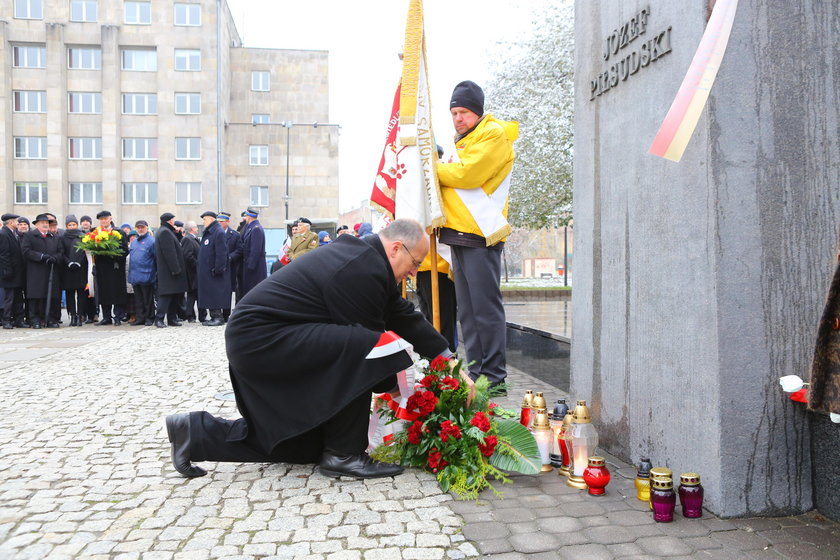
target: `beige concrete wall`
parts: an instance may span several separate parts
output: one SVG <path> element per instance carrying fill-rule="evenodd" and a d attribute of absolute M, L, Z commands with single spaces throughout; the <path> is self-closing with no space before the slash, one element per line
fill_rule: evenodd
<path fill-rule="evenodd" d="M 0 199 L 4 211 L 11 210 L 29 217 L 49 209 L 61 218 L 68 213 L 93 215 L 103 207 L 112 211 L 117 221 L 132 223 L 141 217 L 154 222 L 163 211 L 171 211 L 182 219 L 196 219 L 202 211 L 223 209 L 237 214 L 249 206 L 249 186 L 263 183 L 271 187 L 270 203 L 261 220 L 268 227 L 278 227 L 283 223 L 286 168 L 286 129 L 278 125 L 250 127 L 251 113 L 269 113 L 273 122 L 287 120 L 299 123 L 328 122 L 327 52 L 244 48 L 226 3 L 221 2 L 221 40 L 217 42 L 217 5 L 215 0 L 196 0 L 202 7 L 201 26 L 175 26 L 173 3 L 152 2 L 152 25 L 124 25 L 122 0 L 99 0 L 97 22 L 70 22 L 68 0 L 44 0 L 44 20 L 14 19 L 13 0 L 0 0 L 0 13 L 11 16 L 0 24 L 0 99 L 5 117 L 0 124 Z M 292 213 L 333 218 L 337 213 L 338 187 L 337 130 L 333 127 L 294 127 L 289 136 L 291 151 L 289 171 Z M 47 45 L 47 69 L 12 68 L 12 45 L 19 43 L 36 43 Z M 157 72 L 121 71 L 121 49 L 125 47 L 155 48 L 157 55 Z M 16 136 L 48 136 L 48 160 L 14 160 L 12 139 Z M 99 46 L 102 50 L 102 70 L 71 70 L 66 67 L 68 46 Z M 67 137 L 102 137 L 102 161 L 68 161 Z M 48 181 L 49 205 L 14 205 L 14 181 Z M 47 112 L 43 114 L 12 113 L 12 90 L 47 90 Z M 158 138 L 158 157 L 153 161 L 123 161 L 122 138 Z M 159 203 L 146 205 L 122 204 L 122 182 L 157 182 Z M 157 115 L 123 115 L 121 93 L 157 93 Z M 67 92 L 102 92 L 102 114 L 68 114 Z M 102 182 L 102 205 L 69 205 L 69 182 Z M 201 204 L 175 204 L 175 182 L 202 182 Z M 201 137 L 200 160 L 175 160 L 176 137 Z M 201 71 L 175 71 L 175 49 L 195 49 L 201 51 Z M 201 93 L 200 115 L 175 115 L 175 93 Z M 267 142 L 271 151 L 269 167 L 248 166 L 248 145 Z M 258 94 L 250 91 L 250 68 L 271 71 L 272 91 Z M 217 94 L 217 74 L 221 67 L 221 100 Z M 218 184 L 222 185 L 221 203 L 218 196 Z"/>

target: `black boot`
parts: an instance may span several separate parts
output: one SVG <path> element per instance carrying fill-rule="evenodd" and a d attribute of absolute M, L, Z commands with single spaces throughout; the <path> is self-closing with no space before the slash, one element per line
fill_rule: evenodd
<path fill-rule="evenodd" d="M 188 413 L 168 415 L 165 420 L 165 422 L 169 441 L 171 442 L 171 458 L 173 466 L 177 472 L 188 478 L 193 478 L 206 475 L 207 471 L 201 468 L 191 464 L 189 455 L 190 439 L 190 418 Z"/>

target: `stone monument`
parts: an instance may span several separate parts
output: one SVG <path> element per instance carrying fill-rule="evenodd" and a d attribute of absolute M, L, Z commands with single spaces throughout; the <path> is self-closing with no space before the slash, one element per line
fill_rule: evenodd
<path fill-rule="evenodd" d="M 605 449 L 635 464 L 642 455 L 651 457 L 655 466 L 702 473 L 707 507 L 720 516 L 796 514 L 816 506 L 836 520 L 840 515 L 836 482 L 816 495 L 811 475 L 838 480 L 840 426 L 808 412 L 781 392 L 777 379 L 791 373 L 808 379 L 818 322 L 834 267 L 840 210 L 840 92 L 838 78 L 840 4 L 814 1 L 804 7 L 781 0 L 740 0 L 725 57 L 703 113 L 680 163 L 647 153 L 699 45 L 715 0 L 576 0 L 576 74 L 574 207 L 576 250 L 571 362 L 571 395 L 589 400 Z"/>

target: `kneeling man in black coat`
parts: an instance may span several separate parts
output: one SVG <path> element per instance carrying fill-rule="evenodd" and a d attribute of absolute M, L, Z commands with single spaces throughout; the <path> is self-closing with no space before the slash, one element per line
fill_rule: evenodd
<path fill-rule="evenodd" d="M 342 235 L 334 242 L 298 258 L 247 293 L 235 308 L 225 331 L 230 377 L 242 419 L 228 421 L 203 412 L 167 416 L 166 423 L 175 470 L 187 477 L 203 476 L 207 472 L 190 461 L 319 463 L 320 473 L 330 477 L 349 476 L 369 478 L 397 475 L 402 467 L 374 461 L 365 453 L 372 392 L 389 391 L 396 386 L 395 374 L 412 364 L 407 351 L 370 360 L 366 358 L 385 330 L 392 330 L 412 344 L 420 355 L 430 358 L 450 354 L 447 342 L 401 294 L 398 283 L 417 270 L 429 248 L 429 240 L 422 226 L 413 220 L 399 219 L 380 232 L 362 239 Z"/>

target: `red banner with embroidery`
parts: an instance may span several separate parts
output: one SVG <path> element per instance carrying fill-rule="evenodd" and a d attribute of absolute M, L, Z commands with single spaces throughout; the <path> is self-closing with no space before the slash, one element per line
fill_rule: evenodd
<path fill-rule="evenodd" d="M 391 114 L 388 124 L 386 138 L 379 166 L 375 179 L 372 193 L 370 198 L 371 202 L 380 208 L 393 220 L 395 213 L 397 180 L 400 173 L 398 158 L 397 138 L 398 130 L 401 87 L 398 83 L 392 106 Z"/>

